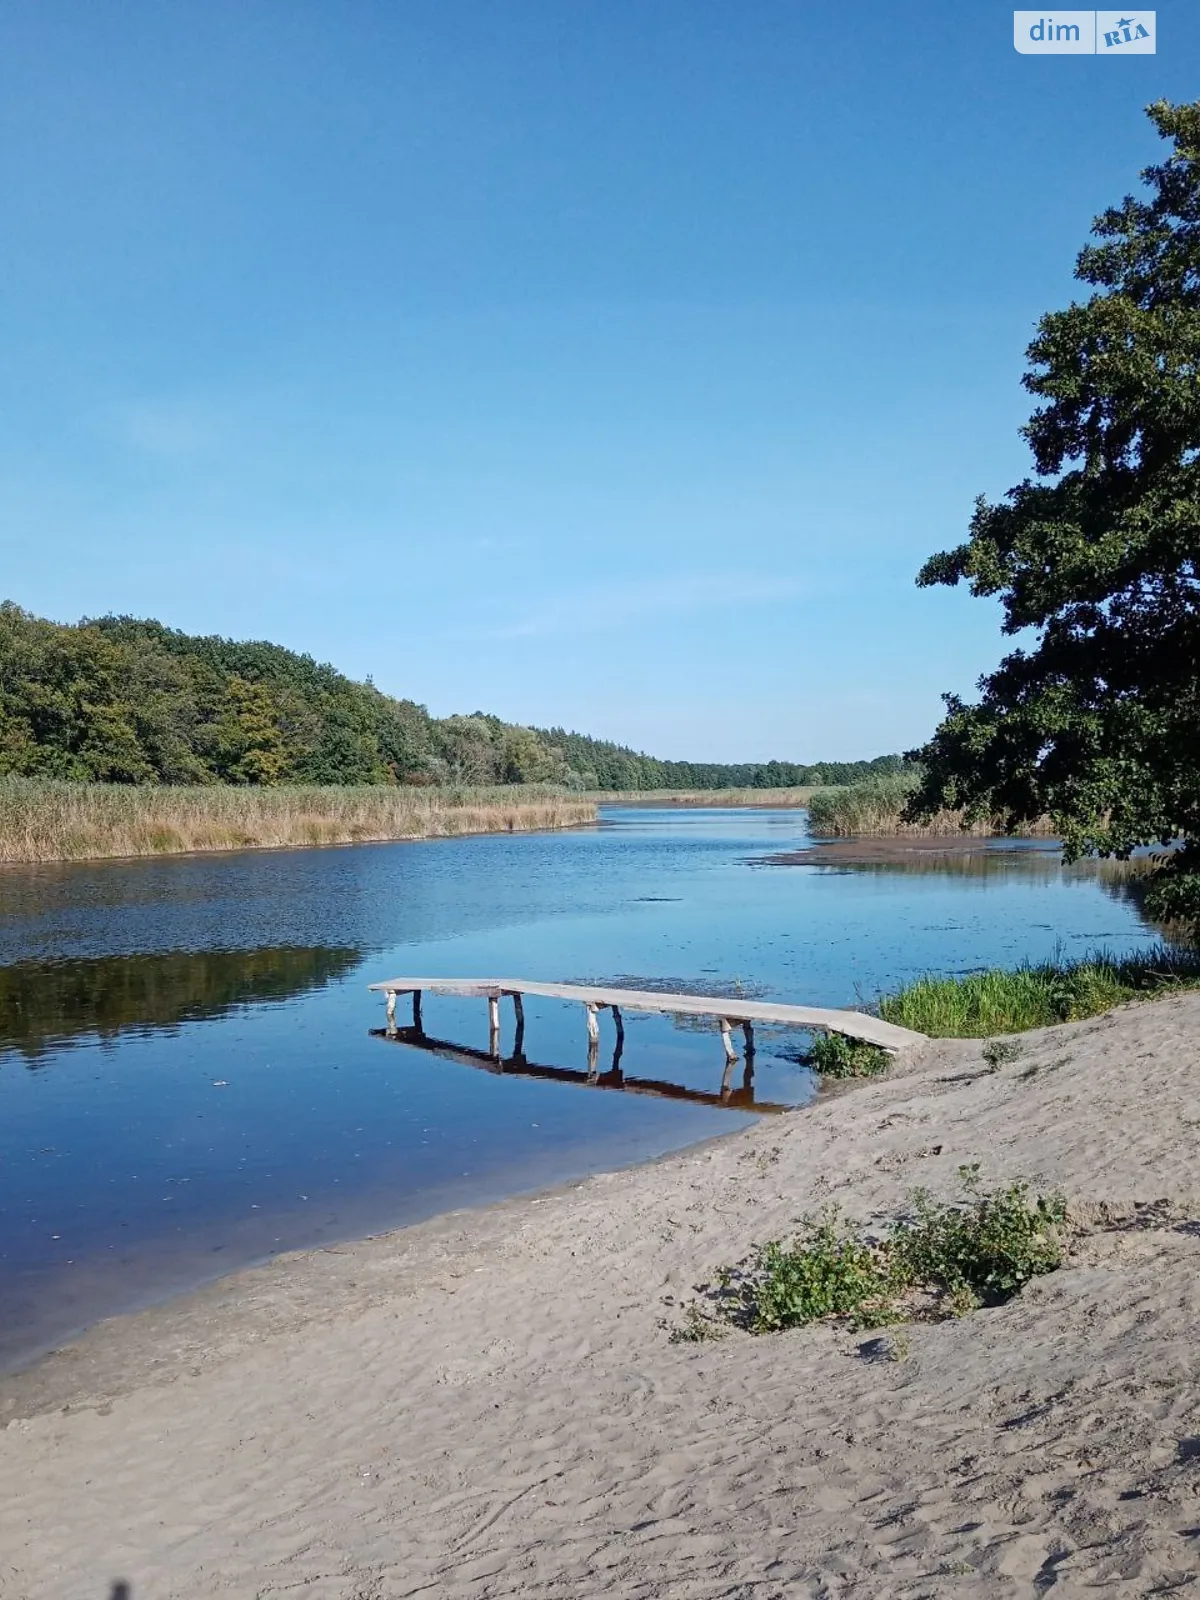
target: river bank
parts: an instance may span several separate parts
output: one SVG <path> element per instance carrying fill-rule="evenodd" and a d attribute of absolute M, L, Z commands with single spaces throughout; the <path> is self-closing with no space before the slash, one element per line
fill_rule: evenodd
<path fill-rule="evenodd" d="M 130 1585 L 132 1596 L 280 1595 L 299 1586 L 322 1600 L 428 1591 L 463 1600 L 498 1592 L 546 1600 L 574 1591 L 627 1597 L 826 1593 L 831 1572 L 847 1592 L 908 1594 L 1024 1596 L 1048 1580 L 1141 1593 L 1188 1581 L 1200 1472 L 1194 1331 L 1200 1307 L 1193 1084 L 1200 1065 L 1200 995 L 1186 994 L 1023 1036 L 1020 1055 L 993 1067 L 978 1040 L 929 1043 L 884 1078 L 656 1164 L 354 1244 L 285 1258 L 152 1312 L 109 1323 L 0 1388 L 0 1594 L 34 1600 Z M 977 1162 L 985 1184 L 1023 1178 L 1066 1191 L 1081 1225 L 1065 1266 L 1002 1307 L 883 1338 L 830 1327 L 692 1345 L 668 1341 L 697 1282 L 831 1200 L 856 1219 L 894 1215 L 916 1184 L 952 1196 L 960 1166 Z"/>
<path fill-rule="evenodd" d="M 0 863 L 31 863 L 140 857 L 216 851 L 407 840 L 486 833 L 540 831 L 587 825 L 597 819 L 594 801 L 532 786 L 484 789 L 447 789 L 377 786 L 344 787 L 146 786 L 71 783 L 8 778 L 0 780 Z"/>

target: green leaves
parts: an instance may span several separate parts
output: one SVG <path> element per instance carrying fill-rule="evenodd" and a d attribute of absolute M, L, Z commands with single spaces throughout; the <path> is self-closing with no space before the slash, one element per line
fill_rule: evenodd
<path fill-rule="evenodd" d="M 832 1317 L 848 1317 L 855 1328 L 879 1327 L 916 1316 L 944 1318 L 1009 1300 L 1034 1277 L 1056 1270 L 1063 1260 L 1067 1202 L 1059 1192 L 1033 1198 L 1022 1181 L 991 1191 L 980 1190 L 978 1163 L 959 1168 L 965 1199 L 959 1203 L 936 1202 L 922 1189 L 911 1195 L 911 1212 L 882 1237 L 872 1240 L 830 1208 L 819 1217 L 806 1219 L 793 1242 L 771 1241 L 738 1268 L 723 1269 L 710 1296 L 715 1312 L 705 1316 L 693 1307 L 691 1326 L 738 1325 L 753 1333 L 773 1332 Z"/>
<path fill-rule="evenodd" d="M 1093 224 L 1096 241 L 1080 254 L 1076 276 L 1096 290 L 1086 300 L 1043 316 L 1029 353 L 1026 387 L 1043 402 L 1024 429 L 1038 475 L 1017 485 L 997 504 L 977 500 L 967 544 L 929 558 L 918 576 L 919 585 L 967 583 L 974 595 L 1000 597 L 1007 634 L 1033 630 L 1033 643 L 1013 652 L 980 682 L 981 699 L 972 706 L 947 696 L 945 718 L 928 744 L 914 754 L 925 774 L 908 813 L 914 821 L 947 806 L 997 816 L 1010 828 L 1048 814 L 1063 834 L 1068 859 L 1088 852 L 1125 857 L 1139 845 L 1200 837 L 1200 458 L 1200 106 L 1159 103 L 1148 114 L 1174 148 L 1166 161 L 1142 174 L 1151 193 L 1109 209 Z"/>
<path fill-rule="evenodd" d="M 756 1258 L 745 1298 L 751 1332 L 771 1332 L 835 1315 L 864 1315 L 868 1306 L 890 1293 L 891 1277 L 887 1263 L 832 1212 L 809 1226 L 792 1247 L 775 1241 L 764 1246 Z"/>
<path fill-rule="evenodd" d="M 886 1051 L 865 1041 L 852 1039 L 842 1034 L 828 1032 L 816 1034 L 808 1053 L 808 1061 L 812 1068 L 822 1076 L 837 1079 L 878 1076 L 887 1070 L 890 1059 Z"/>

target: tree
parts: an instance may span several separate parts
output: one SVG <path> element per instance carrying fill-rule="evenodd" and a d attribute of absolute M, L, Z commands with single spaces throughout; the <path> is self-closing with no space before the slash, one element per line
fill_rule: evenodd
<path fill-rule="evenodd" d="M 1172 149 L 1164 162 L 1143 171 L 1148 198 L 1129 197 L 1097 218 L 1074 275 L 1093 290 L 1086 300 L 1043 316 L 1031 346 L 1024 386 L 1042 402 L 1024 429 L 1037 471 L 995 504 L 978 499 L 967 542 L 926 562 L 918 585 L 967 583 L 973 595 L 1001 597 L 1006 635 L 1033 630 L 1033 643 L 1014 650 L 981 682 L 979 704 L 946 695 L 946 715 L 928 745 L 912 754 L 925 771 L 909 814 L 924 817 L 941 807 L 962 807 L 970 817 L 995 814 L 1008 829 L 1048 814 L 1064 837 L 1068 860 L 1090 852 L 1124 859 L 1136 846 L 1186 842 L 1159 888 L 1159 906 L 1181 910 L 1200 866 L 1200 105 L 1157 102 L 1147 112 Z"/>

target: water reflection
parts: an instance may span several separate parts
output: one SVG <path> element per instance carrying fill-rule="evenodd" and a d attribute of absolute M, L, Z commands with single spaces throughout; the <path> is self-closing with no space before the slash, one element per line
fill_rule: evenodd
<path fill-rule="evenodd" d="M 244 950 L 177 951 L 158 954 L 20 962 L 0 968 L 0 1061 L 7 1051 L 21 1055 L 31 1068 L 44 1064 L 53 1049 L 85 1040 L 114 1041 L 121 1033 L 175 1032 L 183 1022 L 220 1018 L 236 1008 L 256 1003 L 286 1001 L 348 974 L 363 958 L 356 949 L 279 947 Z"/>
<path fill-rule="evenodd" d="M 1146 853 L 1129 860 L 1086 859 L 1069 864 L 1062 862 L 1058 841 L 980 839 L 977 848 L 920 849 L 908 852 L 896 847 L 900 842 L 888 839 L 878 843 L 891 847 L 885 858 L 853 860 L 853 849 L 873 841 L 838 840 L 845 853 L 824 855 L 825 845 L 753 859 L 746 864 L 757 866 L 814 866 L 820 876 L 889 879 L 911 877 L 968 880 L 981 884 L 1018 880 L 1028 884 L 1053 885 L 1093 884 L 1108 898 L 1133 908 L 1138 916 L 1167 937 L 1179 932 L 1153 922 L 1146 912 L 1146 895 L 1151 881 L 1150 858 Z"/>
<path fill-rule="evenodd" d="M 772 1114 L 794 1109 L 794 1104 L 756 1100 L 754 1090 L 754 1050 L 747 1048 L 736 1085 L 733 1062 L 726 1063 L 720 1091 L 706 1092 L 663 1079 L 626 1075 L 621 1067 L 625 1043 L 624 1028 L 619 1023 L 615 1045 L 606 1071 L 599 1071 L 599 1045 L 589 1043 L 586 1071 L 532 1062 L 524 1055 L 524 1024 L 518 1021 L 513 1053 L 506 1057 L 492 1050 L 473 1048 L 429 1036 L 420 1026 L 370 1030 L 372 1037 L 397 1042 L 424 1053 L 501 1076 L 524 1077 L 600 1090 L 625 1092 L 687 1102 L 695 1105 Z"/>

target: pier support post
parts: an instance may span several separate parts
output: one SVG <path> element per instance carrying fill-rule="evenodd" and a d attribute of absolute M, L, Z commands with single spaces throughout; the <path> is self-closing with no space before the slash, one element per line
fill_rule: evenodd
<path fill-rule="evenodd" d="M 514 1056 L 518 1061 L 524 1058 L 524 1030 L 525 1024 L 523 1002 L 523 998 L 518 992 L 513 992 L 511 996 L 513 1004 L 515 1021 Z"/>
<path fill-rule="evenodd" d="M 396 992 L 388 991 L 386 997 L 386 1026 L 389 1033 L 395 1033 Z"/>
<path fill-rule="evenodd" d="M 749 1064 L 755 1052 L 755 1045 L 753 1025 L 749 1020 L 742 1022 L 746 1059 Z"/>
<path fill-rule="evenodd" d="M 499 1000 L 497 996 L 493 995 L 488 997 L 489 1023 L 489 1052 L 494 1057 L 500 1057 L 500 1037 Z"/>
<path fill-rule="evenodd" d="M 414 990 L 412 994 L 412 1023 L 414 1031 L 419 1034 L 423 1033 L 422 1004 L 422 996 L 420 990 Z"/>
<path fill-rule="evenodd" d="M 589 1045 L 598 1045 L 599 1039 L 599 1027 L 597 1017 L 597 1004 L 590 1002 L 585 1002 L 585 1007 Z"/>
<path fill-rule="evenodd" d="M 719 1021 L 719 1026 L 727 1062 L 732 1065 L 738 1059 L 736 1050 L 733 1045 L 731 1034 L 731 1024 L 728 1018 L 721 1017 Z"/>

